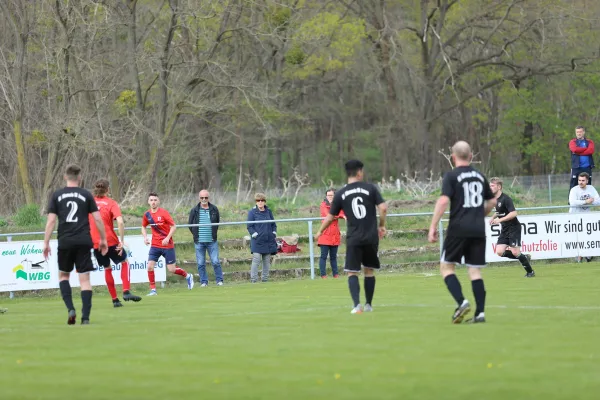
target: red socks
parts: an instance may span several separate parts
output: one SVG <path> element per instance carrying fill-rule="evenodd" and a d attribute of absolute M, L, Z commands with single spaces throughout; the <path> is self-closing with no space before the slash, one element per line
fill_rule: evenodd
<path fill-rule="evenodd" d="M 148 276 L 150 285 L 150 289 L 156 289 L 155 280 L 155 274 L 154 270 L 148 271 Z"/>
<path fill-rule="evenodd" d="M 176 274 L 184 277 L 185 279 L 188 275 L 186 271 L 178 267 L 177 266 L 174 272 Z"/>
<path fill-rule="evenodd" d="M 121 275 L 123 293 L 130 290 L 130 273 L 129 266 L 127 261 L 123 261 L 121 264 Z"/>
<path fill-rule="evenodd" d="M 112 269 L 104 269 L 105 275 L 105 279 L 107 286 L 109 292 L 113 300 L 117 299 L 117 295 L 114 280 L 112 273 Z"/>

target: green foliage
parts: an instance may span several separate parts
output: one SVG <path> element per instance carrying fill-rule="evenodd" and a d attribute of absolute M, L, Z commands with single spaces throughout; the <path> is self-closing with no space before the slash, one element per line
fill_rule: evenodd
<path fill-rule="evenodd" d="M 118 111 L 120 115 L 124 115 L 135 108 L 137 105 L 137 99 L 135 91 L 131 90 L 123 90 L 119 95 L 114 104 Z"/>
<path fill-rule="evenodd" d="M 299 49 L 291 51 L 290 60 L 286 59 L 290 65 L 299 65 L 298 60 L 302 58 L 303 65 L 288 71 L 291 76 L 304 79 L 316 74 L 344 69 L 352 65 L 357 48 L 366 36 L 365 25 L 362 19 L 348 17 L 344 18 L 337 14 L 329 12 L 323 12 L 305 21 L 299 27 L 294 34 L 292 49 Z"/>
<path fill-rule="evenodd" d="M 38 226 L 43 223 L 43 218 L 40 212 L 40 207 L 36 204 L 29 204 L 19 208 L 13 220 L 16 225 L 21 227 Z"/>
<path fill-rule="evenodd" d="M 6 219 L 0 218 L 0 227 L 7 227 L 8 225 L 8 221 Z"/>
<path fill-rule="evenodd" d="M 277 31 L 284 31 L 288 25 L 292 15 L 292 11 L 289 7 L 275 6 L 271 6 L 267 11 L 265 17 L 267 21 L 271 27 L 275 27 Z"/>
<path fill-rule="evenodd" d="M 298 44 L 294 44 L 288 51 L 285 56 L 285 59 L 288 64 L 293 65 L 298 65 L 302 64 L 305 60 L 307 56 L 306 54 Z"/>

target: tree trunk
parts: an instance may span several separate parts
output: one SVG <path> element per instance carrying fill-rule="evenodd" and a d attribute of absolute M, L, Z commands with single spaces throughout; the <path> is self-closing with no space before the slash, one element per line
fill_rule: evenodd
<path fill-rule="evenodd" d="M 282 139 L 278 138 L 275 141 L 274 167 L 273 170 L 273 180 L 277 189 L 283 189 L 282 180 L 281 182 L 282 172 Z"/>

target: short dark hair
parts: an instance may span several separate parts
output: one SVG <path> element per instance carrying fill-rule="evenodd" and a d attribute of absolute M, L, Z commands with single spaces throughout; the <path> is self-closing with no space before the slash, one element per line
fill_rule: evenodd
<path fill-rule="evenodd" d="M 364 164 L 359 160 L 351 160 L 345 163 L 345 169 L 348 177 L 353 177 L 357 176 L 358 171 L 362 170 L 364 166 Z"/>
<path fill-rule="evenodd" d="M 65 174 L 67 177 L 67 179 L 73 181 L 77 180 L 81 172 L 81 167 L 75 164 L 70 164 L 66 167 Z"/>
<path fill-rule="evenodd" d="M 150 192 L 148 195 L 148 197 L 159 197 L 157 193 L 155 192 Z"/>
<path fill-rule="evenodd" d="M 586 177 L 588 183 L 590 179 L 590 175 L 586 172 L 582 172 L 578 174 L 578 177 Z"/>
<path fill-rule="evenodd" d="M 328 188 L 326 191 L 326 196 L 327 194 L 327 193 L 332 192 L 334 192 L 335 195 L 336 189 L 334 188 Z"/>
<path fill-rule="evenodd" d="M 581 125 L 577 125 L 579 126 L 576 126 L 576 130 L 579 129 L 583 129 L 585 132 L 585 127 Z"/>

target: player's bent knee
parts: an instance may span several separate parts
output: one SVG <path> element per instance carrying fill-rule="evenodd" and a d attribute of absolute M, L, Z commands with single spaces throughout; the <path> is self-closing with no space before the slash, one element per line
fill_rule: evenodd
<path fill-rule="evenodd" d="M 176 269 L 176 265 L 174 264 L 169 264 L 168 263 L 167 268 L 169 272 L 174 272 Z"/>
<path fill-rule="evenodd" d="M 471 281 L 475 280 L 482 279 L 482 276 L 480 268 L 470 267 L 468 269 L 468 273 Z"/>
<path fill-rule="evenodd" d="M 513 256 L 518 257 L 521 253 L 519 248 L 511 248 L 510 250 L 513 255 Z"/>
<path fill-rule="evenodd" d="M 440 263 L 440 271 L 441 275 L 445 278 L 445 277 L 454 273 L 455 273 L 455 264 L 447 263 Z"/>

